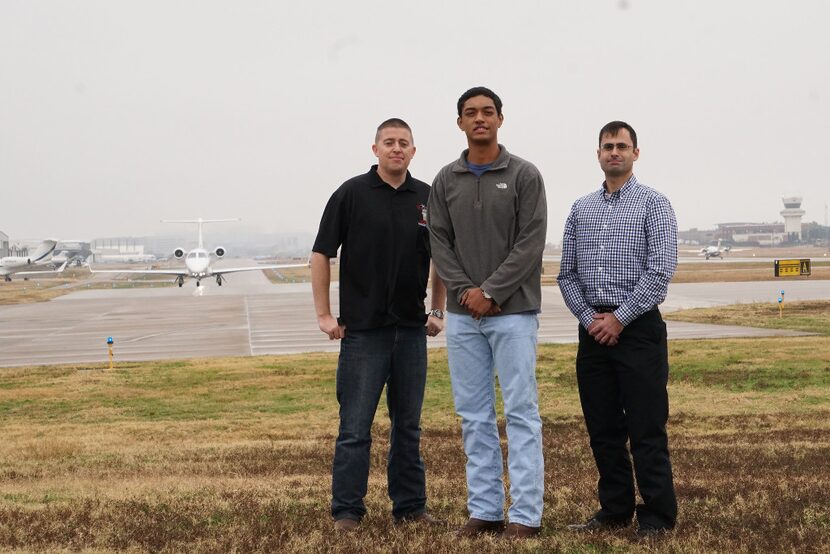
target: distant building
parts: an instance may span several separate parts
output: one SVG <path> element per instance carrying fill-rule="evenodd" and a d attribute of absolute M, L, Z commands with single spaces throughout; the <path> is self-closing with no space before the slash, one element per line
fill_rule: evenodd
<path fill-rule="evenodd" d="M 733 243 L 738 243 L 750 245 L 769 246 L 776 246 L 785 242 L 786 236 L 784 232 L 784 224 L 780 223 L 760 223 L 734 222 L 732 223 L 721 223 L 717 225 L 716 238 Z"/>
<path fill-rule="evenodd" d="M 95 238 L 89 245 L 93 253 L 97 255 L 124 254 L 136 254 L 143 255 L 145 251 L 145 247 L 141 238 L 129 237 L 109 237 L 105 238 Z"/>
<path fill-rule="evenodd" d="M 785 221 L 784 225 L 788 243 L 801 241 L 802 237 L 802 227 L 801 220 L 806 212 L 801 207 L 802 197 L 786 197 L 782 199 L 785 209 L 780 212 Z"/>
<path fill-rule="evenodd" d="M 699 230 L 695 228 L 685 231 L 679 231 L 678 236 L 680 242 L 691 244 L 715 244 L 719 239 L 727 245 L 732 244 L 739 244 L 759 246 L 776 246 L 787 243 L 814 242 L 820 239 L 821 234 L 825 232 L 822 228 L 813 229 L 809 224 L 802 224 L 801 219 L 806 213 L 801 207 L 802 197 L 783 197 L 784 209 L 780 213 L 784 218 L 784 223 L 777 222 L 769 223 L 734 222 L 718 223 L 716 230 Z"/>
<path fill-rule="evenodd" d="M 716 242 L 716 235 L 717 231 L 714 229 L 701 229 L 694 228 L 687 230 L 678 231 L 678 241 L 684 244 L 692 244 L 696 245 L 705 244 L 707 245 Z"/>
<path fill-rule="evenodd" d="M 13 256 L 28 256 L 28 249 L 26 245 L 22 245 L 19 243 L 11 244 L 8 236 L 0 230 L 0 257 Z"/>

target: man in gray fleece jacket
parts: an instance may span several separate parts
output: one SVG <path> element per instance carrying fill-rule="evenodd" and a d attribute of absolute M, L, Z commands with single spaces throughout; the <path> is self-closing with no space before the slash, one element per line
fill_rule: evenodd
<path fill-rule="evenodd" d="M 546 232 L 546 203 L 543 179 L 534 165 L 513 155 L 497 142 L 497 133 L 503 121 L 502 102 L 496 94 L 483 86 L 467 90 L 458 101 L 458 127 L 467 135 L 468 147 L 458 160 L 442 168 L 435 179 L 427 208 L 433 261 L 448 290 L 446 330 L 450 373 L 456 411 L 461 418 L 467 473 L 469 521 L 458 532 L 465 536 L 501 532 L 509 538 L 526 538 L 538 534 L 541 527 L 544 467 L 535 373 L 538 315 L 541 305 L 540 279 Z M 502 390 L 507 428 L 511 507 L 508 512 L 509 525 L 505 527 L 503 469 L 495 409 L 495 372 Z"/>

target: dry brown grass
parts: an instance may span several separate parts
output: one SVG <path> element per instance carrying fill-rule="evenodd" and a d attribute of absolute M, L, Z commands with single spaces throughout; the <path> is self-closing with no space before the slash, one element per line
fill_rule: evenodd
<path fill-rule="evenodd" d="M 14 280 L 11 282 L 0 282 L 0 305 L 33 303 L 46 301 L 70 292 L 64 287 L 71 281 L 66 279 L 39 279 L 37 280 Z"/>
<path fill-rule="evenodd" d="M 690 322 L 796 330 L 826 335 L 830 335 L 830 300 L 810 300 L 812 301 L 785 302 L 781 305 L 770 303 L 743 304 L 710 308 L 698 308 L 666 313 L 665 319 Z"/>
<path fill-rule="evenodd" d="M 126 288 L 173 286 L 169 277 L 147 276 L 138 276 L 134 278 L 124 279 L 119 278 L 90 280 L 89 270 L 84 269 L 67 269 L 60 277 L 31 279 L 13 278 L 12 282 L 0 282 L 0 305 L 21 304 L 47 301 L 52 299 L 81 289 Z"/>
<path fill-rule="evenodd" d="M 596 507 L 596 475 L 581 417 L 573 371 L 574 345 L 545 345 L 539 351 L 539 383 L 546 461 L 544 532 L 542 538 L 517 547 L 494 539 L 458 540 L 448 531 L 394 527 L 390 520 L 384 468 L 389 426 L 383 404 L 376 419 L 366 519 L 361 532 L 345 538 L 334 534 L 328 514 L 331 460 L 337 424 L 333 354 L 126 364 L 116 371 L 75 367 L 3 369 L 0 381 L 0 549 L 27 551 L 238 552 L 611 552 L 795 552 L 822 551 L 830 528 L 830 362 L 828 337 L 803 337 L 781 344 L 774 339 L 671 342 L 672 367 L 670 436 L 680 508 L 677 531 L 655 543 L 638 543 L 630 530 L 575 537 L 564 526 L 587 517 Z M 424 411 L 423 454 L 427 466 L 429 509 L 455 527 L 466 518 L 464 464 L 459 425 L 453 413 L 444 351 L 432 351 Z M 745 358 L 741 372 L 718 373 Z M 761 384 L 753 375 L 767 375 Z"/>
<path fill-rule="evenodd" d="M 672 282 L 677 283 L 704 282 L 732 282 L 778 280 L 782 282 L 807 279 L 820 280 L 830 280 L 830 262 L 813 262 L 810 276 L 784 277 L 775 277 L 773 263 L 739 263 L 731 262 L 727 260 L 722 261 L 718 260 L 707 262 L 697 263 L 679 264 Z"/>
<path fill-rule="evenodd" d="M 310 267 L 299 267 L 295 268 L 289 268 L 276 270 L 270 269 L 262 270 L 271 282 L 277 284 L 297 282 L 310 282 L 311 278 L 311 272 Z M 337 280 L 339 276 L 339 264 L 333 264 L 331 267 L 331 277 L 333 281 Z"/>
<path fill-rule="evenodd" d="M 812 279 L 817 280 L 830 280 L 830 260 L 812 260 L 811 276 L 785 277 L 775 278 L 773 262 L 732 262 L 727 259 L 696 263 L 679 263 L 671 283 L 720 282 L 735 282 L 777 280 L 784 282 L 794 280 Z M 542 279 L 543 285 L 555 285 L 559 267 L 559 262 L 545 262 Z"/>

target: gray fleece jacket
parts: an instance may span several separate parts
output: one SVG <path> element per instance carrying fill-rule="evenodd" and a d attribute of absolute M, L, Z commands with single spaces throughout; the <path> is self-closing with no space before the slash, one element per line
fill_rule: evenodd
<path fill-rule="evenodd" d="M 489 170 L 477 178 L 467 167 L 467 150 L 454 162 L 442 168 L 434 180 L 428 204 L 428 222 L 432 257 L 438 272 L 448 289 L 448 311 L 459 314 L 468 313 L 459 303 L 464 290 L 481 286 L 501 308 L 500 315 L 539 310 L 541 306 L 541 267 L 546 235 L 546 198 L 542 176 L 533 164 L 511 154 L 500 144 L 500 154 Z"/>

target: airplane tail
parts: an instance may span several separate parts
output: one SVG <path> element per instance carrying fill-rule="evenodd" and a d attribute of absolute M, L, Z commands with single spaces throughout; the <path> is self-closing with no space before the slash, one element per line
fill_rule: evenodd
<path fill-rule="evenodd" d="M 198 248 L 204 248 L 203 243 L 202 224 L 207 223 L 241 221 L 241 218 L 225 219 L 205 219 L 199 218 L 197 219 L 166 220 L 161 220 L 162 222 L 169 223 L 194 223 L 198 225 Z"/>
<path fill-rule="evenodd" d="M 44 263 L 50 259 L 57 245 L 57 240 L 47 239 L 42 241 L 34 253 L 29 257 L 30 263 L 35 264 Z"/>

